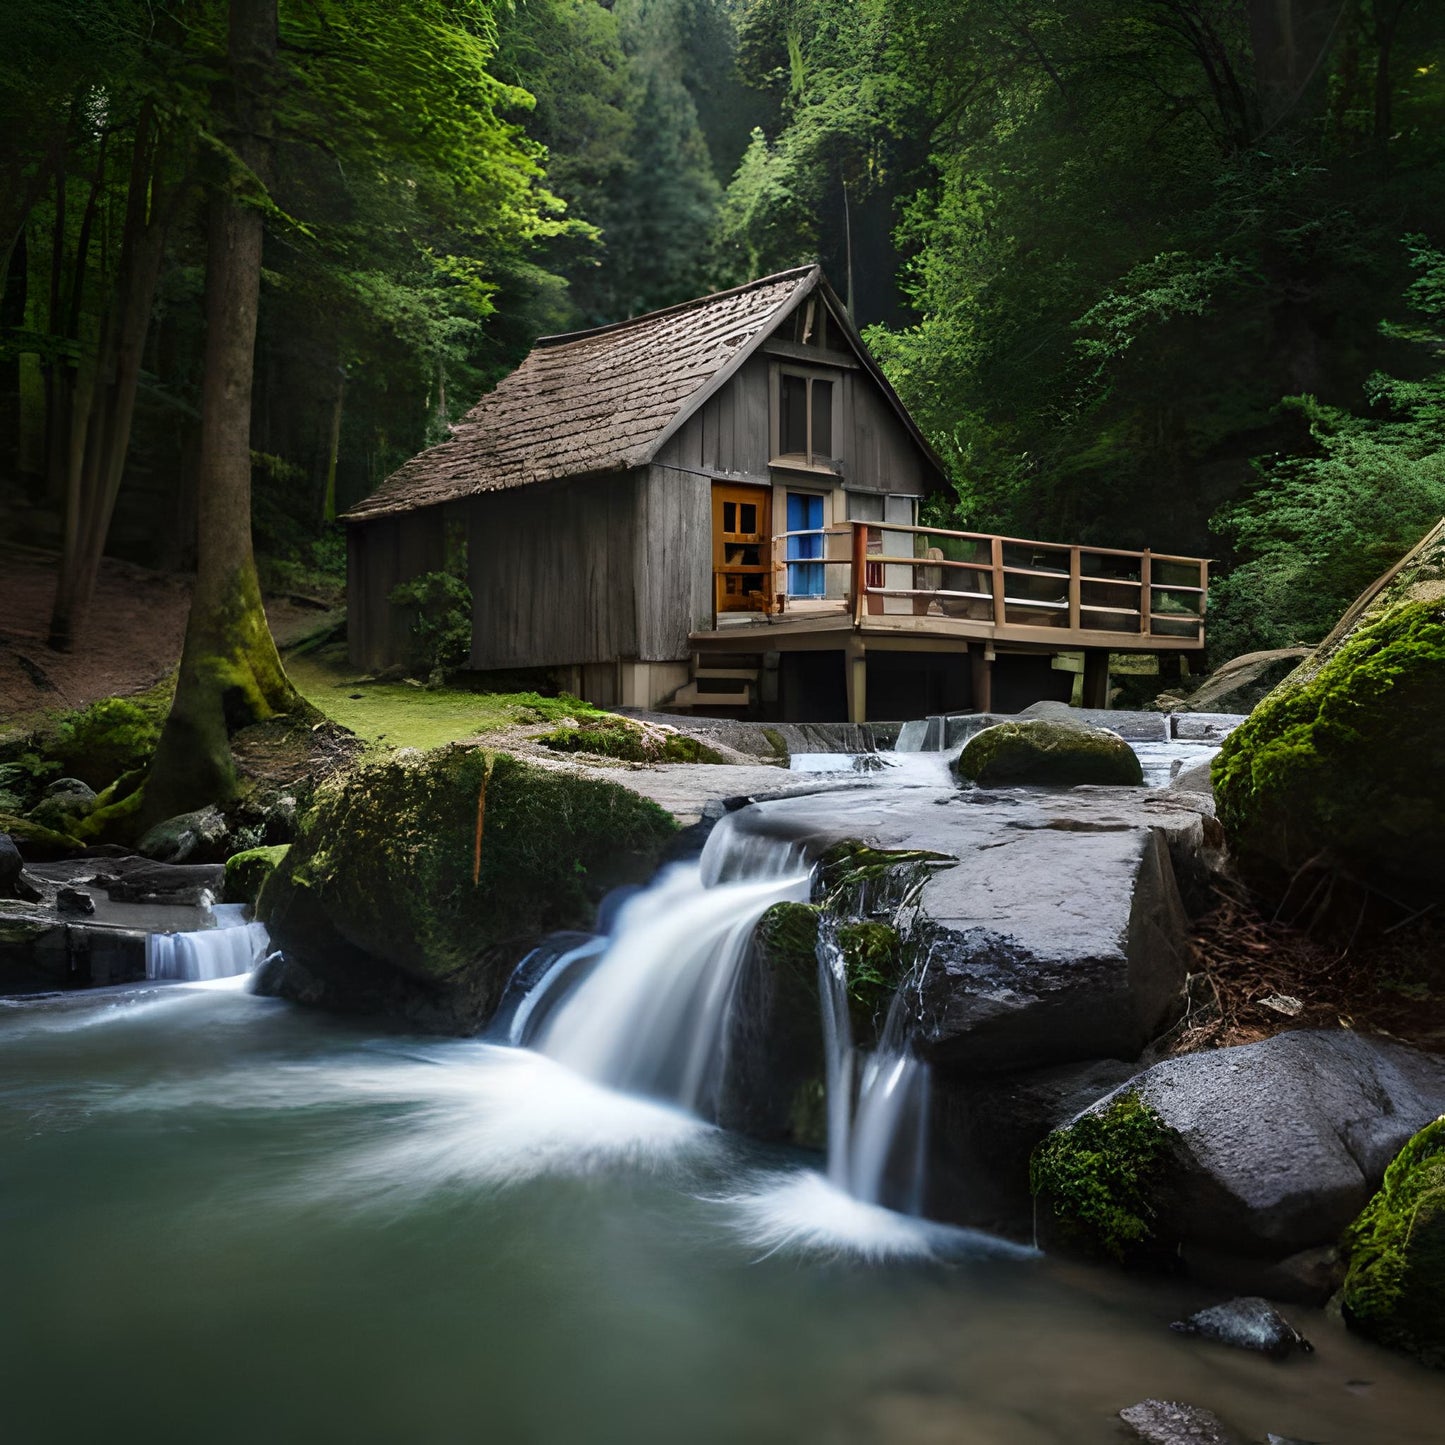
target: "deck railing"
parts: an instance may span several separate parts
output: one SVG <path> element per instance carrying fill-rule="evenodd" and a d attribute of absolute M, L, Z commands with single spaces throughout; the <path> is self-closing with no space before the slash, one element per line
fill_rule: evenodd
<path fill-rule="evenodd" d="M 758 610 L 773 613 L 845 612 L 860 626 L 868 616 L 901 611 L 887 606 L 889 599 L 909 602 L 911 615 L 988 623 L 998 628 L 1117 634 L 1122 649 L 1131 638 L 1168 639 L 1173 646 L 1203 646 L 1208 579 L 1208 559 L 1104 547 L 1047 543 L 1029 539 L 893 523 L 853 522 L 825 529 L 824 557 L 800 559 L 805 566 L 823 566 L 826 581 L 821 595 L 797 596 L 788 591 L 787 539 L 816 533 L 778 533 L 773 539 L 772 562 L 756 593 Z M 911 555 L 899 549 L 901 539 L 911 539 Z"/>

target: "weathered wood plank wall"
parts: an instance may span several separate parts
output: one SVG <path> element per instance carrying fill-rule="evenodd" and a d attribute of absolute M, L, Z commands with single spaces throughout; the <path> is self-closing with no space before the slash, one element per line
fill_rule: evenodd
<path fill-rule="evenodd" d="M 639 656 L 636 549 L 646 545 L 645 534 L 639 526 L 639 473 L 634 471 L 536 485 L 480 496 L 468 502 L 469 575 L 473 596 L 472 668 L 483 670 L 589 664 Z"/>
<path fill-rule="evenodd" d="M 640 533 L 636 550 L 639 660 L 645 661 L 678 661 L 690 655 L 689 632 L 713 626 L 711 483 L 708 478 L 657 464 L 642 472 L 638 521 Z"/>
<path fill-rule="evenodd" d="M 408 655 L 410 622 L 406 611 L 388 601 L 392 588 L 421 574 L 445 568 L 447 506 L 435 506 L 347 525 L 348 553 L 347 595 L 348 603 L 348 654 L 353 667 L 376 670 L 404 661 Z"/>

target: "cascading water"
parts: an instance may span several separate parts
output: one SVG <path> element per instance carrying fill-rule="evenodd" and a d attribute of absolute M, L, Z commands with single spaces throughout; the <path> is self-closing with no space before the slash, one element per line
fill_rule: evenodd
<path fill-rule="evenodd" d="M 154 933 L 146 938 L 146 977 L 151 980 L 201 982 L 247 974 L 264 959 L 269 949 L 269 936 L 263 923 L 248 921 L 246 906 L 239 904 L 214 904 L 210 910 L 215 924 L 211 929 L 170 934 Z"/>
<path fill-rule="evenodd" d="M 621 1089 L 665 1099 L 707 1116 L 713 1108 L 728 1011 L 756 922 L 773 903 L 807 898 L 810 869 L 799 846 L 742 832 L 729 817 L 716 826 L 698 862 L 672 865 L 652 885 L 623 904 L 605 948 L 585 972 L 574 952 L 560 957 L 513 1017 L 513 1036 L 522 1010 L 547 1013 L 531 1038 L 532 1047 L 594 1080 Z M 554 1003 L 548 995 L 558 987 L 566 990 Z"/>
<path fill-rule="evenodd" d="M 917 1215 L 922 1210 L 925 1176 L 929 1082 L 928 1066 L 909 1049 L 907 987 L 895 992 L 876 1050 L 860 1057 L 853 1042 L 844 959 L 833 926 L 825 921 L 819 932 L 818 963 L 827 1074 L 828 1178 L 835 1187 L 863 1202 Z"/>

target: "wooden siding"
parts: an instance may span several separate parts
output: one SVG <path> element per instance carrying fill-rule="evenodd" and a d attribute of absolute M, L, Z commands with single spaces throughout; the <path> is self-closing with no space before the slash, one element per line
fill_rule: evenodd
<path fill-rule="evenodd" d="M 445 566 L 447 508 L 439 506 L 348 525 L 348 652 L 353 667 L 377 670 L 406 660 L 410 639 L 408 614 L 388 601 L 392 589 L 400 583 Z"/>
<path fill-rule="evenodd" d="M 638 539 L 636 549 L 639 660 L 650 662 L 678 661 L 689 657 L 691 631 L 712 625 L 712 595 L 711 484 L 707 478 L 656 464 L 639 474 Z"/>
<path fill-rule="evenodd" d="M 769 462 L 769 360 L 760 354 L 749 360 L 733 379 L 703 405 L 659 452 L 657 462 L 712 472 L 749 475 L 758 479 L 767 478 Z"/>
<path fill-rule="evenodd" d="M 638 605 L 639 566 L 648 541 L 640 527 L 639 472 L 577 478 L 482 496 L 467 502 L 470 582 L 473 594 L 472 667 L 479 670 L 586 665 L 639 656 Z"/>

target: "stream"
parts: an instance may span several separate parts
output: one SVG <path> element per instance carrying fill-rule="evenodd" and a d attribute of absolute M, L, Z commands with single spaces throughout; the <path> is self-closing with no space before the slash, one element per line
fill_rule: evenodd
<path fill-rule="evenodd" d="M 698 861 L 673 865 L 611 912 L 607 934 L 535 956 L 487 1040 L 421 1040 L 250 995 L 245 974 L 208 978 L 220 953 L 250 962 L 254 937 L 227 939 L 198 960 L 178 943 L 157 970 L 202 980 L 0 1001 L 0 1206 L 7 1270 L 0 1353 L 6 1442 L 513 1442 L 823 1442 L 827 1445 L 1099 1445 L 1118 1440 L 1117 1409 L 1153 1395 L 1212 1407 L 1255 1440 L 1269 1432 L 1339 1445 L 1438 1441 L 1445 1381 L 1352 1337 L 1317 1310 L 1289 1309 L 1318 1352 L 1284 1365 L 1172 1334 L 1168 1322 L 1220 1296 L 1179 1281 L 1140 1280 L 1044 1257 L 1018 1244 L 896 1213 L 915 1197 L 926 1072 L 908 1052 L 904 1023 L 890 1019 L 876 1056 L 851 1051 L 826 939 L 818 951 L 832 1092 L 828 1159 L 761 1146 L 708 1124 L 726 1003 L 754 921 L 775 900 L 807 896 L 807 865 L 798 849 L 722 824 Z M 946 758 L 928 753 L 884 759 L 876 786 L 939 786 Z"/>

